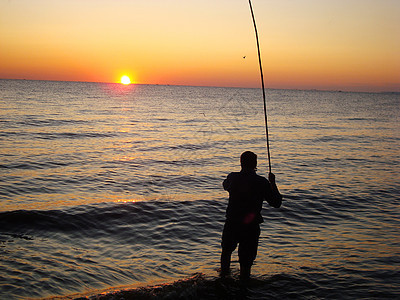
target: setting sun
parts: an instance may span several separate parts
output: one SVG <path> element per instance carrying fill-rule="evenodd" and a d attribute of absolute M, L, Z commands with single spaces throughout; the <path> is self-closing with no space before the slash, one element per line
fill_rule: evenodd
<path fill-rule="evenodd" d="M 121 83 L 127 85 L 131 83 L 131 81 L 129 77 L 125 75 L 121 77 Z"/>

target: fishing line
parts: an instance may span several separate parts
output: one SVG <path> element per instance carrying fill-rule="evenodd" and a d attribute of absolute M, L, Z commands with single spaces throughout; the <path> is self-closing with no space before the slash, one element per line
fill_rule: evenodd
<path fill-rule="evenodd" d="M 251 0 L 249 0 L 249 4 L 253 22 L 255 33 L 257 46 L 259 65 L 260 73 L 261 77 L 262 91 L 263 95 L 264 113 L 265 124 L 266 134 L 266 144 L 268 157 L 269 171 L 270 173 L 271 171 L 271 162 L 270 153 L 269 140 L 268 125 L 267 110 L 266 99 L 264 81 L 262 66 L 260 51 L 259 41 L 257 28 L 255 18 L 253 11 Z"/>

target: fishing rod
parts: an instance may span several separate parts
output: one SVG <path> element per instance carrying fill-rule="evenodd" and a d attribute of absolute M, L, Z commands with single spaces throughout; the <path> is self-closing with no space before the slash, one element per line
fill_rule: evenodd
<path fill-rule="evenodd" d="M 252 18 L 255 32 L 257 46 L 259 65 L 261 79 L 262 89 L 263 98 L 264 110 L 265 128 L 266 130 L 266 144 L 268 157 L 269 171 L 271 174 L 271 160 L 270 153 L 269 140 L 268 125 L 267 110 L 266 99 L 264 81 L 260 51 L 259 41 L 257 28 L 255 18 L 253 11 L 251 0 L 249 0 L 249 4 Z"/>

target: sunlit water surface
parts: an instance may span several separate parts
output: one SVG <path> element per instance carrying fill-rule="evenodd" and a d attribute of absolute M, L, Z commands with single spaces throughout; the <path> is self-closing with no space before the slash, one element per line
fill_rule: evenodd
<path fill-rule="evenodd" d="M 0 80 L 0 299 L 12 299 L 69 295 L 122 286 L 147 286 L 187 279 L 197 272 L 204 275 L 168 287 L 184 298 L 213 298 L 217 299 L 314 298 L 393 298 L 400 295 L 399 172 L 400 95 L 309 91 L 267 90 L 267 97 L 273 171 L 285 200 L 281 209 L 265 208 L 258 256 L 253 271 L 253 282 L 244 293 L 237 280 L 238 261 L 234 255 L 232 282 L 220 282 L 217 277 L 221 234 L 227 197 L 220 184 L 228 173 L 239 169 L 239 155 L 247 149 L 259 154 L 258 174 L 267 174 L 262 96 L 259 89 L 192 87 Z M 155 289 L 143 292 L 153 296 Z"/>

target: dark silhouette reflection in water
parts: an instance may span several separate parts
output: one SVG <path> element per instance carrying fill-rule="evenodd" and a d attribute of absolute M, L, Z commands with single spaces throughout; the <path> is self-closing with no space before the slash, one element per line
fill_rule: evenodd
<path fill-rule="evenodd" d="M 221 272 L 221 276 L 225 276 L 229 274 L 230 268 L 231 255 L 239 243 L 238 251 L 240 267 L 240 275 L 242 279 L 249 279 L 252 266 L 257 254 L 258 242 L 260 234 L 260 225 L 263 221 L 261 214 L 262 204 L 265 199 L 272 206 L 276 208 L 280 208 L 282 201 L 282 197 L 277 187 L 274 174 L 269 173 L 269 182 L 266 178 L 256 174 L 257 160 L 257 155 L 250 151 L 246 151 L 240 156 L 241 172 L 231 172 L 224 181 L 223 186 L 229 193 L 229 200 L 226 212 L 226 219 L 222 235 Z"/>

